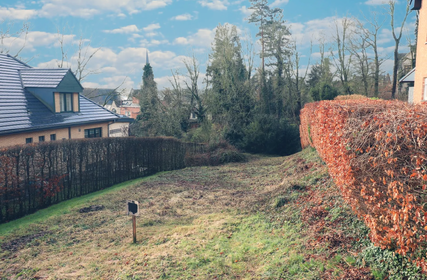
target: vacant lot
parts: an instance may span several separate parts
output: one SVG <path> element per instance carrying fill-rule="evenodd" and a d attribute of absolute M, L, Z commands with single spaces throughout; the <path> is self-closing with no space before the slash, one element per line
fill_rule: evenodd
<path fill-rule="evenodd" d="M 69 201 L 8 224 L 0 225 L 0 278 L 26 279 L 257 279 L 372 279 L 370 269 L 356 266 L 356 258 L 361 246 L 359 239 L 367 235 L 359 233 L 364 226 L 352 216 L 339 197 L 328 176 L 326 168 L 312 150 L 308 149 L 292 157 L 251 157 L 248 162 L 214 167 L 198 167 L 164 173 L 148 178 L 135 181 L 95 194 Z M 137 218 L 137 244 L 132 244 L 132 230 L 131 217 L 124 215 L 125 203 L 129 199 L 139 200 L 141 209 L 141 216 Z M 78 210 L 95 205 L 102 207 L 93 207 L 83 214 Z"/>

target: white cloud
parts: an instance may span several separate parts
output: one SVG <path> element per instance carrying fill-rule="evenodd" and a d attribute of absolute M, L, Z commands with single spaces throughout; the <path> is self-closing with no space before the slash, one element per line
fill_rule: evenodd
<path fill-rule="evenodd" d="M 185 21 L 192 20 L 193 16 L 191 14 L 187 13 L 180 15 L 178 15 L 172 18 L 172 20 L 183 21 Z"/>
<path fill-rule="evenodd" d="M 149 32 L 144 35 L 147 37 L 154 37 L 158 35 L 160 33 L 154 32 Z"/>
<path fill-rule="evenodd" d="M 146 39 L 144 39 L 140 41 L 140 46 L 145 48 L 154 46 L 163 45 L 168 45 L 170 44 L 168 40 L 157 40 L 153 39 L 150 41 Z"/>
<path fill-rule="evenodd" d="M 104 30 L 102 31 L 106 33 L 119 34 L 123 34 L 136 33 L 140 31 L 136 25 L 128 25 L 130 26 L 125 26 L 117 29 L 109 30 Z"/>
<path fill-rule="evenodd" d="M 364 3 L 367 5 L 381 5 L 388 4 L 389 0 L 369 0 Z"/>
<path fill-rule="evenodd" d="M 146 32 L 150 32 L 161 28 L 160 24 L 156 23 L 155 24 L 151 24 L 146 27 L 145 27 L 142 29 Z"/>
<path fill-rule="evenodd" d="M 216 10 L 227 10 L 227 7 L 229 4 L 228 0 L 200 0 L 199 3 L 204 7 L 208 7 L 209 9 Z"/>
<path fill-rule="evenodd" d="M 124 17 L 126 13 L 131 15 L 132 14 L 138 13 L 144 10 L 151 10 L 164 7 L 172 3 L 172 0 L 111 0 L 107 1 L 103 0 L 93 0 L 89 1 L 85 0 L 41 0 L 43 6 L 39 14 L 44 17 L 71 16 L 89 18 L 102 13 L 114 13 Z"/>
<path fill-rule="evenodd" d="M 12 8 L 0 7 L 0 21 L 11 20 L 25 20 L 33 18 L 37 16 L 37 11 L 35 10 L 29 10 L 21 8 L 16 8 L 18 9 Z"/>
<path fill-rule="evenodd" d="M 49 48 L 53 46 L 55 47 L 59 47 L 59 37 L 61 36 L 56 33 L 52 33 L 37 31 L 32 31 L 25 35 L 25 32 L 18 37 L 11 36 L 3 38 L 1 48 L 3 51 L 6 50 L 13 54 L 17 52 L 24 47 L 23 52 L 34 52 L 37 47 L 45 47 Z M 75 35 L 64 35 L 62 39 L 64 42 L 64 44 L 69 44 L 74 43 Z"/>
<path fill-rule="evenodd" d="M 290 1 L 288 0 L 276 0 L 269 6 L 271 7 L 275 7 L 279 6 L 283 4 L 286 4 Z"/>
<path fill-rule="evenodd" d="M 246 7 L 247 6 L 243 6 L 238 9 L 243 13 L 241 14 L 244 14 L 245 16 L 249 16 L 251 15 L 253 11 Z"/>
<path fill-rule="evenodd" d="M 334 23 L 337 22 L 340 26 L 340 22 L 345 18 L 339 18 L 335 16 L 333 17 L 328 17 L 321 19 L 316 19 L 303 23 L 290 23 L 290 29 L 292 36 L 292 38 L 296 40 L 299 45 L 304 46 L 309 46 L 312 41 L 315 44 L 322 41 L 325 43 L 329 43 L 333 41 L 333 38 L 335 34 L 335 27 Z"/>
<path fill-rule="evenodd" d="M 174 40 L 174 44 L 181 45 L 188 45 L 195 46 L 210 47 L 215 35 L 215 32 L 216 28 L 212 30 L 210 29 L 200 29 L 195 33 L 187 37 L 179 37 Z"/>

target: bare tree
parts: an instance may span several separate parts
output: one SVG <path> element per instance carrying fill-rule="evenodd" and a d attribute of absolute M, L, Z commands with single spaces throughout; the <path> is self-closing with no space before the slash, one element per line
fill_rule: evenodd
<path fill-rule="evenodd" d="M 410 11 L 410 1 L 407 1 L 406 8 L 406 10 L 404 18 L 401 23 L 400 27 L 396 31 L 395 20 L 395 7 L 396 1 L 394 0 L 390 0 L 389 3 L 389 14 L 391 18 L 391 20 L 390 24 L 394 41 L 395 41 L 394 56 L 393 74 L 392 85 L 392 98 L 394 99 L 395 97 L 397 85 L 397 76 L 399 61 L 398 52 L 401 38 L 402 38 L 404 26 Z"/>
<path fill-rule="evenodd" d="M 245 54 L 243 56 L 245 60 L 245 65 L 247 69 L 248 73 L 247 79 L 248 81 L 250 80 L 252 76 L 252 72 L 254 68 L 254 63 L 255 51 L 253 42 L 250 33 L 246 33 L 248 34 L 245 34 L 246 40 L 242 40 L 243 44 L 242 43 Z"/>
<path fill-rule="evenodd" d="M 302 108 L 304 100 L 303 97 L 303 89 L 310 65 L 310 59 L 309 59 L 304 73 L 301 76 L 300 69 L 300 54 L 299 54 L 296 41 L 292 41 L 291 50 L 288 54 L 288 62 L 285 67 L 284 75 L 287 81 L 286 82 L 288 89 L 289 96 L 288 97 L 288 101 L 294 103 L 291 109 L 294 119 L 299 120 L 300 111 Z M 310 48 L 310 54 L 312 51 Z"/>
<path fill-rule="evenodd" d="M 187 76 L 190 82 L 184 81 L 187 88 L 191 95 L 190 99 L 190 103 L 191 109 L 197 116 L 199 122 L 203 122 L 205 118 L 206 114 L 206 109 L 203 103 L 202 97 L 199 91 L 198 83 L 200 72 L 199 68 L 199 64 L 194 54 L 193 54 L 192 58 L 188 60 L 183 61 L 187 70 Z"/>
<path fill-rule="evenodd" d="M 379 83 L 380 67 L 384 60 L 384 59 L 380 57 L 378 49 L 378 40 L 379 32 L 385 22 L 379 22 L 376 12 L 372 12 L 369 17 L 365 17 L 366 23 L 364 26 L 360 21 L 358 24 L 360 31 L 364 33 L 364 38 L 366 39 L 366 43 L 370 46 L 374 53 L 373 72 L 374 94 L 375 97 L 378 97 L 379 91 Z"/>
<path fill-rule="evenodd" d="M 353 35 L 354 27 L 354 22 L 352 18 L 345 17 L 340 20 L 334 20 L 334 26 L 335 30 L 334 41 L 336 45 L 336 51 L 332 50 L 331 53 L 336 67 L 337 73 L 342 84 L 343 88 L 345 94 L 351 94 L 351 89 L 349 85 L 349 80 L 353 54 L 348 52 L 348 44 L 351 39 Z"/>
<path fill-rule="evenodd" d="M 17 50 L 13 52 L 12 57 L 19 57 L 20 53 L 26 48 L 27 41 L 30 25 L 28 22 L 23 22 L 22 27 L 15 31 L 13 31 L 13 23 L 3 21 L 0 25 L 0 53 L 5 54 L 10 54 L 11 50 L 11 45 L 17 45 L 16 40 L 22 39 L 23 41 Z"/>
<path fill-rule="evenodd" d="M 58 42 L 61 54 L 61 59 L 57 61 L 57 67 L 59 68 L 70 67 L 79 82 L 81 82 L 88 76 L 94 74 L 98 74 L 99 70 L 88 69 L 88 64 L 91 60 L 101 49 L 101 47 L 95 48 L 91 48 L 91 39 L 86 39 L 81 35 L 78 40 L 79 41 L 74 40 L 70 43 L 74 46 L 67 45 L 66 38 L 66 33 L 73 33 L 66 24 L 61 30 L 58 26 L 57 29 Z M 72 53 L 71 58 L 69 55 L 70 48 Z M 69 35 L 72 36 L 74 39 L 74 35 Z"/>
<path fill-rule="evenodd" d="M 100 72 L 97 70 L 93 70 L 87 69 L 87 66 L 89 62 L 101 48 L 100 47 L 93 50 L 91 50 L 90 40 L 86 40 L 81 36 L 78 43 L 78 48 L 76 56 L 76 61 L 77 65 L 73 71 L 79 82 L 83 81 L 86 77 L 92 74 L 96 74 Z"/>
<path fill-rule="evenodd" d="M 371 78 L 370 71 L 371 67 L 370 66 L 370 61 L 367 50 L 370 45 L 368 41 L 368 34 L 363 29 L 362 25 L 360 29 L 359 27 L 349 42 L 349 52 L 353 55 L 354 59 L 353 63 L 355 67 L 356 72 L 360 77 L 362 84 L 363 92 L 365 96 L 369 96 L 370 82 L 370 76 Z M 362 24 L 359 22 L 358 27 Z"/>

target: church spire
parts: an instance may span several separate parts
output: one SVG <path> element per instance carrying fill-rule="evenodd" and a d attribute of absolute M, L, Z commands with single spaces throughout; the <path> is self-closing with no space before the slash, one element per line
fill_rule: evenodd
<path fill-rule="evenodd" d="M 149 63 L 148 49 L 147 51 L 146 49 L 146 65 L 150 64 Z"/>

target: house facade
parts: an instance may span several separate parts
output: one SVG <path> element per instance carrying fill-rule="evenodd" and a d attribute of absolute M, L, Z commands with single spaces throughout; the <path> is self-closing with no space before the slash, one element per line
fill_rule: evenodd
<path fill-rule="evenodd" d="M 133 119 L 136 119 L 139 114 L 140 114 L 141 110 L 139 103 L 139 99 L 135 97 L 131 97 L 131 99 L 121 101 L 121 103 L 118 107 L 120 111 L 120 115 L 123 115 L 129 117 Z"/>
<path fill-rule="evenodd" d="M 70 69 L 39 69 L 33 68 L 10 55 L 0 54 L 0 148 L 20 144 L 26 144 L 67 139 L 91 138 L 100 137 L 109 137 L 109 127 L 119 120 L 118 116 L 93 102 L 82 95 L 83 88 Z"/>
<path fill-rule="evenodd" d="M 417 38 L 417 49 L 416 70 L 414 76 L 414 80 L 413 103 L 419 103 L 427 100 L 427 39 L 426 35 L 427 29 L 427 1 L 417 0 L 413 0 L 413 10 L 418 11 L 419 15 L 418 31 Z"/>

